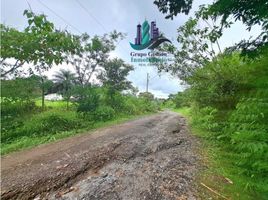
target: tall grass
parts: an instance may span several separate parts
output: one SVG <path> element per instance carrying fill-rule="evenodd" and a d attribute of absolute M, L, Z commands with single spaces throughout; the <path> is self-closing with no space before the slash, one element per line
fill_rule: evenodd
<path fill-rule="evenodd" d="M 34 109 L 28 109 L 28 105 L 23 106 L 19 103 L 10 103 L 5 105 L 1 112 L 2 116 L 1 120 L 2 124 L 1 129 L 1 154 L 6 154 L 15 151 L 53 141 L 97 128 L 122 122 L 142 115 L 151 113 L 157 111 L 157 106 L 152 103 L 154 102 L 149 102 L 133 97 L 123 97 L 123 107 L 119 110 L 116 111 L 110 107 L 102 103 L 93 111 L 83 115 L 77 111 L 77 107 L 73 103 L 67 111 L 66 102 L 62 101 L 45 101 L 46 107 L 44 111 L 40 109 L 41 105 L 41 100 L 37 100 L 35 104 L 31 103 Z"/>

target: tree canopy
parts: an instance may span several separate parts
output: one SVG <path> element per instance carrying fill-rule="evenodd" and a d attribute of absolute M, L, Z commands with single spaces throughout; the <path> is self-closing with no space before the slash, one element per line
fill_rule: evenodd
<path fill-rule="evenodd" d="M 38 71 L 46 70 L 50 68 L 53 63 L 58 64 L 62 63 L 65 59 L 67 53 L 75 53 L 75 50 L 79 48 L 80 43 L 76 36 L 74 36 L 66 31 L 63 31 L 55 29 L 54 24 L 48 21 L 45 15 L 37 15 L 30 11 L 25 9 L 24 14 L 27 18 L 28 22 L 28 26 L 22 31 L 17 30 L 13 28 L 10 28 L 2 24 L 1 25 L 1 64 L 4 66 L 1 70 L 1 77 L 16 73 L 26 62 L 29 66 L 33 65 L 35 67 L 29 69 L 35 69 Z M 9 60 L 15 60 L 15 63 Z"/>
<path fill-rule="evenodd" d="M 230 27 L 230 22 L 235 21 L 240 21 L 246 25 L 249 31 L 254 25 L 260 25 L 262 28 L 262 32 L 258 36 L 247 41 L 243 40 L 241 41 L 233 47 L 229 48 L 231 50 L 242 50 L 242 55 L 248 55 L 253 57 L 261 51 L 263 51 L 268 44 L 268 0 L 254 0 L 256 1 L 248 0 L 216 0 L 210 5 L 202 6 L 200 10 L 201 11 L 198 17 L 207 20 L 208 18 L 212 18 L 214 22 L 220 21 L 221 25 L 216 27 L 213 27 L 218 34 L 221 35 L 224 27 Z M 166 18 L 170 18 L 172 19 L 180 13 L 188 14 L 191 8 L 192 4 L 192 0 L 155 0 L 154 3 L 162 13 L 166 14 Z"/>

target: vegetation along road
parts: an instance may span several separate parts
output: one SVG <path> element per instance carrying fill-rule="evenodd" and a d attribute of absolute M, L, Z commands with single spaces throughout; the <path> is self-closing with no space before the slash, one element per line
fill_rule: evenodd
<path fill-rule="evenodd" d="M 123 199 L 127 200 L 136 199 L 197 199 L 194 188 L 192 185 L 192 181 L 198 169 L 197 166 L 198 158 L 195 151 L 197 142 L 195 138 L 188 133 L 186 122 L 184 118 L 173 112 L 168 111 L 164 111 L 157 114 L 130 121 L 122 124 L 100 129 L 90 134 L 85 134 L 69 138 L 53 143 L 39 146 L 32 149 L 10 154 L 2 158 L 2 199 L 99 199 Z"/>

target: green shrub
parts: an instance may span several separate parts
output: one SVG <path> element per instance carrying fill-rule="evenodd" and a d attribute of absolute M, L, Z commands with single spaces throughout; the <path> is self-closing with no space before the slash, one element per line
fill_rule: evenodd
<path fill-rule="evenodd" d="M 37 108 L 34 102 L 30 101 L 22 102 L 24 101 L 3 101 L 2 99 L 1 106 L 1 117 L 3 121 L 5 118 L 6 117 L 13 117 L 13 118 L 20 115 L 30 113 L 37 109 Z"/>
<path fill-rule="evenodd" d="M 76 113 L 74 112 L 68 111 L 62 111 L 58 112 L 52 111 L 47 111 L 42 113 L 34 115 L 28 120 L 26 118 L 25 122 L 15 129 L 9 130 L 2 134 L 2 141 L 3 143 L 14 140 L 14 139 L 25 136 L 32 137 L 34 137 L 49 134 L 54 134 L 58 132 L 71 130 L 77 128 L 82 128 L 83 124 L 81 120 L 77 118 Z"/>
<path fill-rule="evenodd" d="M 203 107 L 205 108 L 195 109 L 197 108 L 193 109 L 193 121 L 194 125 L 195 125 L 204 130 L 208 130 L 212 132 L 215 132 L 219 130 L 219 124 L 216 120 L 216 119 L 215 115 L 216 117 L 218 110 L 212 107 Z"/>
<path fill-rule="evenodd" d="M 142 105 L 143 105 L 143 108 L 145 112 L 155 112 L 160 109 L 160 106 L 156 103 L 158 102 L 153 101 L 143 100 L 144 101 Z"/>
<path fill-rule="evenodd" d="M 246 93 L 250 90 L 250 86 L 248 82 L 250 73 L 250 71 L 252 68 L 247 62 L 240 57 L 238 53 L 228 55 L 219 55 L 218 58 L 207 64 L 198 70 L 189 78 L 188 82 L 191 86 L 189 94 L 190 98 L 196 102 L 200 107 L 206 107 L 206 106 L 215 108 L 218 110 L 233 110 L 240 99 L 242 93 Z"/>
<path fill-rule="evenodd" d="M 26 102 L 18 101 L 14 102 L 8 101 L 2 101 L 1 104 L 1 134 L 2 142 L 6 135 L 9 135 L 9 133 L 13 133 L 17 131 L 16 130 L 22 126 L 23 126 L 24 121 L 24 117 L 28 116 L 32 114 L 37 111 L 38 111 L 38 106 L 37 108 L 34 102 Z"/>
<path fill-rule="evenodd" d="M 163 108 L 170 108 L 171 109 L 178 108 L 176 104 L 173 99 L 167 99 L 169 100 L 165 100 L 162 105 Z"/>
<path fill-rule="evenodd" d="M 144 111 L 141 106 L 142 106 L 141 101 L 142 103 L 142 100 L 136 97 L 132 96 L 125 96 L 124 99 L 124 103 L 125 101 L 123 109 L 120 111 L 126 114 L 134 115 L 139 114 L 145 113 L 144 112 Z"/>
<path fill-rule="evenodd" d="M 248 182 L 242 182 L 244 188 L 257 195 L 257 199 L 267 199 L 268 193 L 268 120 L 268 64 L 268 53 L 253 61 L 247 62 L 243 60 L 239 60 L 237 56 L 229 61 L 225 59 L 220 60 L 219 65 L 213 66 L 213 61 L 210 66 L 211 70 L 206 71 L 206 66 L 198 72 L 199 78 L 206 74 L 205 78 L 195 82 L 191 90 L 193 100 L 197 106 L 193 108 L 193 124 L 207 131 L 206 136 L 210 139 L 222 139 L 224 142 L 214 142 L 223 151 L 229 152 L 236 159 L 228 158 L 223 158 L 230 162 L 233 167 L 239 169 L 241 180 L 246 179 Z M 223 78 L 218 80 L 216 75 L 217 73 Z"/>
<path fill-rule="evenodd" d="M 105 102 L 108 106 L 112 107 L 115 111 L 119 112 L 123 110 L 125 105 L 125 98 L 122 94 L 118 92 L 114 92 L 114 94 L 113 95 L 109 94 L 109 91 L 106 97 L 106 102 Z"/>
<path fill-rule="evenodd" d="M 268 125 L 267 121 L 268 115 L 268 95 L 267 91 L 260 95 L 255 92 L 254 97 L 250 97 L 241 99 L 233 113 L 228 121 L 229 126 L 224 133 L 230 137 L 231 151 L 237 154 L 237 160 L 233 163 L 241 168 L 241 173 L 252 179 L 252 181 L 247 183 L 246 188 L 254 191 L 258 191 L 259 195 L 268 196 L 268 134 Z"/>
<path fill-rule="evenodd" d="M 115 116 L 115 112 L 113 108 L 109 106 L 101 106 L 97 108 L 93 114 L 93 120 L 96 121 L 107 121 L 113 119 Z"/>
<path fill-rule="evenodd" d="M 80 94 L 78 102 L 77 112 L 83 113 L 83 114 L 87 115 L 88 113 L 92 113 L 97 109 L 100 104 L 100 96 L 95 90 L 91 88 L 86 88 L 88 89 L 85 89 L 84 93 Z"/>

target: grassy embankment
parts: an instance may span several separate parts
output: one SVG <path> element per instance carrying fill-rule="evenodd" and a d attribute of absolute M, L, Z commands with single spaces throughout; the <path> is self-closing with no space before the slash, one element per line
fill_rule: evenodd
<path fill-rule="evenodd" d="M 199 191 L 201 198 L 205 199 L 209 197 L 213 197 L 213 199 L 223 199 L 246 200 L 250 200 L 254 199 L 254 191 L 248 190 L 247 185 L 256 184 L 253 180 L 245 176 L 241 173 L 242 169 L 232 163 L 234 163 L 237 161 L 236 154 L 229 151 L 225 151 L 222 144 L 218 141 L 213 140 L 209 137 L 209 133 L 202 130 L 198 127 L 193 124 L 191 119 L 192 117 L 190 108 L 185 107 L 178 109 L 174 109 L 174 111 L 179 113 L 185 117 L 186 117 L 189 123 L 192 134 L 198 137 L 201 141 L 200 153 L 202 158 L 202 163 L 205 167 L 200 173 L 197 178 Z"/>
<path fill-rule="evenodd" d="M 83 117 L 76 112 L 75 108 L 71 108 L 68 110 L 66 110 L 66 102 L 60 101 L 46 101 L 46 110 L 41 112 L 41 101 L 36 101 L 37 110 L 35 112 L 27 113 L 23 114 L 11 119 L 3 119 L 2 122 L 7 124 L 4 124 L 4 129 L 2 126 L 1 141 L 1 155 L 7 154 L 16 151 L 33 147 L 41 144 L 48 143 L 61 139 L 75 135 L 80 134 L 87 134 L 92 132 L 92 130 L 117 124 L 146 115 L 150 114 L 150 112 L 134 114 L 132 115 L 120 113 L 111 119 L 103 121 L 93 121 L 89 119 Z"/>

